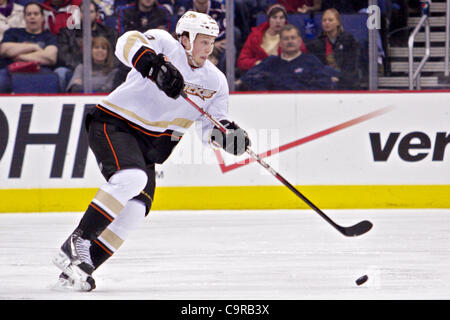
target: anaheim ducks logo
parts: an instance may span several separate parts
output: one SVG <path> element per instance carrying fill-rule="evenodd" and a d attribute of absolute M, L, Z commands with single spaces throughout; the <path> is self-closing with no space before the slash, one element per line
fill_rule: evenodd
<path fill-rule="evenodd" d="M 187 94 L 194 95 L 199 97 L 203 100 L 212 98 L 217 91 L 212 90 L 200 87 L 200 86 L 193 84 L 185 82 L 184 90 Z"/>

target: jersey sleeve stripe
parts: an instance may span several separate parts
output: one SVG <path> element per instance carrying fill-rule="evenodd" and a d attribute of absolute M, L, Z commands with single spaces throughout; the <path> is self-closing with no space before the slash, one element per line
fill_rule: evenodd
<path fill-rule="evenodd" d="M 140 33 L 136 31 L 132 31 L 129 36 L 128 36 L 125 44 L 123 48 L 123 58 L 127 61 L 125 62 L 129 63 L 129 55 L 131 51 L 131 50 L 138 40 L 148 45 L 149 44 L 145 38 Z"/>

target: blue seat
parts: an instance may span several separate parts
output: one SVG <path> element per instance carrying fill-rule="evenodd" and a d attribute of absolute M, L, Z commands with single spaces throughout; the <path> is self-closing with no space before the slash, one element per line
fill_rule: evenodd
<path fill-rule="evenodd" d="M 53 72 L 42 72 L 40 73 L 15 73 L 11 74 L 11 84 L 13 93 L 60 93 L 59 83 L 57 75 Z"/>

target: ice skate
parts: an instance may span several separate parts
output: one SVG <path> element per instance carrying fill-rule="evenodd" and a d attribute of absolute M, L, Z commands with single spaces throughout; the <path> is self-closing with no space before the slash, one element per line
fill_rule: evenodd
<path fill-rule="evenodd" d="M 75 281 L 64 272 L 62 272 L 59 276 L 57 281 L 55 285 L 53 287 L 54 290 L 63 291 L 69 290 L 76 291 L 91 291 L 96 288 L 95 281 L 90 275 L 86 280 L 87 281 Z"/>
<path fill-rule="evenodd" d="M 53 263 L 63 272 L 58 281 L 63 286 L 71 286 L 74 290 L 89 291 L 95 289 L 95 282 L 91 275 L 94 270 L 94 267 L 91 259 L 89 250 L 90 246 L 90 241 L 81 238 L 77 232 L 73 232 L 63 244 L 60 251 L 57 256 L 53 259 Z"/>

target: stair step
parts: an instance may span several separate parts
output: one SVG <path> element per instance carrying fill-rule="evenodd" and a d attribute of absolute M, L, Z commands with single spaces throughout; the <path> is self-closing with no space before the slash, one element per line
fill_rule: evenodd
<path fill-rule="evenodd" d="M 402 76 L 404 77 L 378 77 L 378 87 L 381 88 L 409 88 L 409 77 Z M 423 87 L 444 88 L 450 88 L 450 85 L 446 84 L 439 84 L 438 77 L 433 76 L 429 77 L 421 77 L 421 82 L 420 82 L 422 89 Z"/>
<path fill-rule="evenodd" d="M 409 57 L 409 48 L 407 47 L 391 47 L 390 50 L 389 56 L 395 58 L 405 57 L 405 58 Z M 445 47 L 431 47 L 430 51 L 431 57 L 445 57 Z M 415 58 L 416 57 L 423 57 L 425 54 L 425 48 L 414 48 L 413 53 Z"/>
<path fill-rule="evenodd" d="M 445 42 L 446 34 L 445 32 L 430 32 L 430 41 L 433 42 Z M 425 42 L 425 32 L 419 32 L 416 37 L 415 40 L 417 42 Z"/>
<path fill-rule="evenodd" d="M 446 3 L 444 2 L 432 2 L 430 10 L 431 14 L 437 12 L 446 12 Z"/>
<path fill-rule="evenodd" d="M 441 1 L 437 0 L 432 2 L 430 10 L 431 15 L 429 19 L 431 28 L 430 39 L 432 43 L 430 57 L 435 58 L 444 58 L 445 54 L 445 48 L 443 44 L 446 40 L 446 33 L 439 29 L 433 27 L 445 27 L 446 23 L 446 19 L 445 14 L 447 7 L 446 1 Z M 409 79 L 408 75 L 409 69 L 409 63 L 406 61 L 392 61 L 390 64 L 391 68 L 391 72 L 399 74 L 403 73 L 403 76 L 378 77 L 378 87 L 381 89 L 409 89 Z M 422 88 L 450 89 L 450 84 L 439 83 L 438 77 L 426 72 L 439 73 L 444 72 L 445 64 L 443 61 L 428 61 L 422 70 L 425 74 L 420 79 L 420 84 Z M 389 56 L 393 58 L 400 58 L 407 59 L 409 55 L 409 50 L 407 46 L 402 47 L 396 46 L 390 47 Z M 420 16 L 414 16 L 408 17 L 408 27 L 413 28 L 417 25 L 420 20 Z M 415 38 L 415 43 L 425 43 L 425 33 L 423 27 Z M 417 46 L 414 50 L 414 56 L 416 59 L 424 56 L 425 52 L 425 48 Z M 415 60 L 414 65 L 414 70 L 416 70 L 420 62 Z M 439 47 L 436 46 L 437 43 L 441 43 Z"/>
<path fill-rule="evenodd" d="M 444 72 L 445 67 L 445 63 L 440 61 L 438 62 L 427 62 L 424 67 L 423 66 L 422 72 Z M 407 62 L 391 62 L 391 72 L 403 72 L 408 73 L 409 71 L 409 63 Z M 419 64 L 419 62 L 414 62 L 414 70 L 416 70 Z"/>
<path fill-rule="evenodd" d="M 437 17 L 431 17 L 429 18 L 431 27 L 444 27 L 446 22 L 446 17 L 444 16 L 441 16 Z M 420 17 L 409 17 L 408 20 L 408 26 L 411 27 L 415 27 L 418 23 L 420 21 Z"/>

